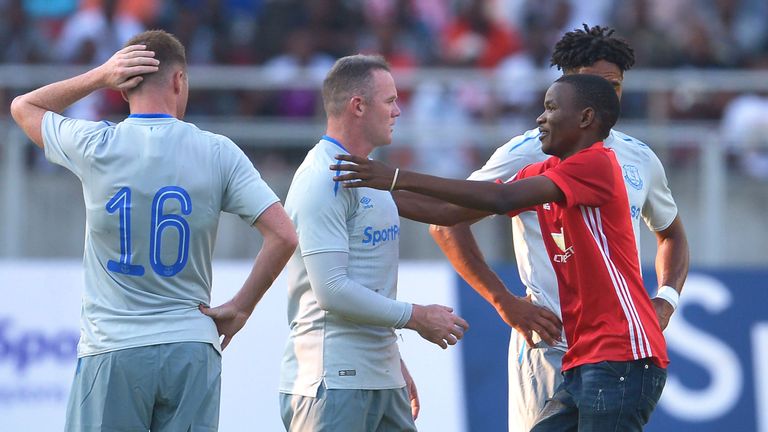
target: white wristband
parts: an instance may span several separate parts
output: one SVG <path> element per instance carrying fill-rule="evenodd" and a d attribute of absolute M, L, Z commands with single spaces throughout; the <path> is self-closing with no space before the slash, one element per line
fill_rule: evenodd
<path fill-rule="evenodd" d="M 657 298 L 661 298 L 668 302 L 673 308 L 673 310 L 676 310 L 679 302 L 679 294 L 677 290 L 670 286 L 665 285 L 659 288 L 657 293 L 655 297 Z"/>
<path fill-rule="evenodd" d="M 393 180 L 389 189 L 389 191 L 393 191 L 395 187 L 397 179 L 398 179 L 399 172 L 399 168 L 396 168 L 394 173 Z"/>

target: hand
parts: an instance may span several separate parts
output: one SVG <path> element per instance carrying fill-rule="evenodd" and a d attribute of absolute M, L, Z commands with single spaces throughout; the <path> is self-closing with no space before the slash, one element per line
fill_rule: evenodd
<path fill-rule="evenodd" d="M 531 303 L 530 298 L 519 298 L 511 294 L 496 307 L 497 311 L 502 319 L 511 327 L 520 333 L 525 339 L 529 347 L 535 347 L 532 335 L 533 330 L 540 336 L 542 340 L 551 346 L 560 341 L 561 337 L 562 324 L 557 316 L 549 310 Z"/>
<path fill-rule="evenodd" d="M 416 330 L 422 338 L 436 344 L 445 349 L 450 345 L 454 345 L 463 337 L 464 333 L 469 327 L 468 323 L 460 317 L 452 313 L 453 309 L 449 307 L 440 305 L 431 305 L 425 306 L 413 304 L 412 317 L 404 327 Z"/>
<path fill-rule="evenodd" d="M 199 309 L 203 314 L 212 318 L 216 325 L 219 336 L 224 336 L 221 346 L 223 351 L 227 347 L 233 337 L 245 324 L 249 318 L 250 314 L 236 306 L 233 302 L 230 301 L 212 309 L 204 305 L 199 305 Z"/>
<path fill-rule="evenodd" d="M 673 314 L 674 310 L 671 304 L 665 300 L 661 298 L 652 298 L 651 301 L 655 311 L 662 331 L 667 327 L 672 314 Z"/>
<path fill-rule="evenodd" d="M 349 173 L 334 176 L 333 181 L 342 181 L 343 188 L 351 188 L 368 187 L 383 190 L 390 190 L 394 177 L 395 170 L 384 163 L 357 156 L 349 155 L 336 155 L 336 160 L 343 161 L 353 162 L 353 164 L 335 164 L 330 166 L 331 171 L 343 171 Z"/>
<path fill-rule="evenodd" d="M 142 75 L 158 71 L 159 67 L 159 61 L 154 58 L 155 52 L 146 50 L 146 45 L 132 45 L 122 49 L 114 54 L 113 56 L 98 68 L 102 74 L 105 86 L 117 90 L 127 90 L 136 87 L 143 79 Z"/>
<path fill-rule="evenodd" d="M 401 358 L 401 370 L 406 383 L 406 387 L 411 405 L 412 415 L 413 419 L 417 420 L 420 409 L 420 403 L 416 385 L 405 364 Z"/>

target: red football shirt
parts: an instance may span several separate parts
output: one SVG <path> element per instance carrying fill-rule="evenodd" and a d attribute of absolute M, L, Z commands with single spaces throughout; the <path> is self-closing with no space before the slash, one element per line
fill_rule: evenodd
<path fill-rule="evenodd" d="M 620 167 L 613 152 L 598 142 L 563 161 L 556 157 L 526 167 L 517 174 L 518 179 L 542 174 L 552 180 L 565 195 L 565 201 L 536 206 L 545 245 L 557 277 L 564 328 L 569 348 L 563 359 L 562 369 L 567 370 L 580 365 L 608 361 L 630 361 L 649 357 L 657 366 L 666 367 L 668 363 L 665 341 L 650 299 L 643 286 L 629 210 L 629 205 Z"/>

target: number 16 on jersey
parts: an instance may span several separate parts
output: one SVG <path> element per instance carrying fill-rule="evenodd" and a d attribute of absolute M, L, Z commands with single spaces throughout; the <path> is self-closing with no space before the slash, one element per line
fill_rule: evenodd
<path fill-rule="evenodd" d="M 187 263 L 189 247 L 190 229 L 188 223 L 182 216 L 173 214 L 163 214 L 164 203 L 169 199 L 179 200 L 182 215 L 189 215 L 192 210 L 192 204 L 189 195 L 183 188 L 176 186 L 167 186 L 160 189 L 155 195 L 152 203 L 151 212 L 150 243 L 150 263 L 154 272 L 160 276 L 169 277 L 173 276 L 181 271 Z M 106 211 L 111 214 L 117 212 L 119 217 L 120 245 L 120 256 L 119 261 L 109 260 L 107 264 L 108 271 L 135 276 L 142 276 L 145 272 L 144 266 L 131 263 L 132 254 L 131 245 L 131 189 L 123 186 L 106 204 Z M 161 257 L 162 232 L 168 228 L 173 228 L 178 231 L 179 241 L 176 259 L 171 265 L 162 264 Z"/>

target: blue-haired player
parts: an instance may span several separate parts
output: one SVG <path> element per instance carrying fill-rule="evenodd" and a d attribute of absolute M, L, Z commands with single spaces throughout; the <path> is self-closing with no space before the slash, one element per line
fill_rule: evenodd
<path fill-rule="evenodd" d="M 189 95 L 184 47 L 174 36 L 162 31 L 148 31 L 135 36 L 107 62 L 79 76 L 42 87 L 14 99 L 11 109 L 14 119 L 35 144 L 44 149 L 47 159 L 72 171 L 82 181 L 87 221 L 84 258 L 85 278 L 77 368 L 67 410 L 66 431 L 134 430 L 171 431 L 215 431 L 218 427 L 221 363 L 221 351 L 247 320 L 256 305 L 286 263 L 298 243 L 292 224 L 276 197 L 241 150 L 228 138 L 201 130 L 182 120 Z M 233 299 L 217 308 L 208 308 L 211 293 L 213 249 L 221 211 L 236 214 L 260 231 L 265 240 L 249 276 Z M 86 121 L 64 117 L 60 113 L 71 104 L 102 88 L 119 89 L 129 104 L 131 115 L 119 124 Z"/>

